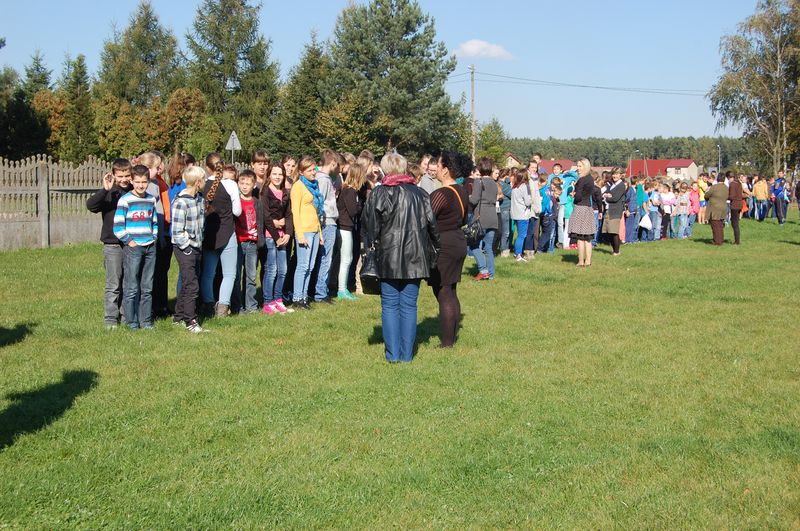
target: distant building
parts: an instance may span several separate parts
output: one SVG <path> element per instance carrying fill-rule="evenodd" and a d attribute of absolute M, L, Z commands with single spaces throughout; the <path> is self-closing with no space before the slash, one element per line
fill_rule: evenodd
<path fill-rule="evenodd" d="M 626 172 L 626 176 L 639 175 L 644 175 L 652 178 L 657 177 L 661 177 L 673 180 L 693 181 L 697 179 L 699 172 L 697 164 L 691 159 L 643 159 L 641 160 L 632 160 Z"/>
<path fill-rule="evenodd" d="M 540 173 L 551 174 L 553 166 L 557 163 L 561 165 L 563 173 L 564 172 L 568 171 L 577 164 L 573 161 L 568 159 L 557 159 L 545 160 L 543 159 L 539 165 L 539 169 Z"/>
<path fill-rule="evenodd" d="M 685 181 L 692 181 L 697 180 L 699 173 L 698 165 L 691 159 L 672 159 L 667 168 L 667 175 L 674 179 Z"/>
<path fill-rule="evenodd" d="M 511 152 L 507 152 L 504 156 L 505 161 L 504 164 L 504 168 L 519 168 L 523 166 L 522 161 Z"/>

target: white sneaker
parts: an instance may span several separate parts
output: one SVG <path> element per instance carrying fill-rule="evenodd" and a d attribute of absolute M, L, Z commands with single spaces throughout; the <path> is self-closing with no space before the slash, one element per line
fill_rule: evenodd
<path fill-rule="evenodd" d="M 195 320 L 193 320 L 188 324 L 186 326 L 186 330 L 192 333 L 201 333 L 208 332 L 208 330 L 202 328 L 199 323 Z"/>
<path fill-rule="evenodd" d="M 517 255 L 515 259 L 516 259 L 517 262 L 528 262 L 528 260 L 524 257 L 521 255 Z"/>

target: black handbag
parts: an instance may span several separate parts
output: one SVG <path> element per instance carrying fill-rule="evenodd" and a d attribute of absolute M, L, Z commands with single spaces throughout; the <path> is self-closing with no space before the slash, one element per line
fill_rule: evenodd
<path fill-rule="evenodd" d="M 365 248 L 361 256 L 361 267 L 359 275 L 361 282 L 362 291 L 366 294 L 371 295 L 380 295 L 380 281 L 377 260 L 376 251 L 373 242 L 370 246 Z"/>
<path fill-rule="evenodd" d="M 483 239 L 485 235 L 485 231 L 480 222 L 480 199 L 482 198 L 483 186 L 481 182 L 481 191 L 478 204 L 478 216 L 468 223 L 462 226 L 462 230 L 465 236 L 466 241 L 469 247 L 477 247 Z M 452 186 L 448 186 L 455 194 L 458 200 L 462 210 L 462 220 L 466 214 L 464 205 L 458 192 Z"/>

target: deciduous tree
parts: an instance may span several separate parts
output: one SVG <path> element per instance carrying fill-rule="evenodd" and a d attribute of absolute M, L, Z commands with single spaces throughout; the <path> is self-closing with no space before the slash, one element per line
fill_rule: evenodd
<path fill-rule="evenodd" d="M 789 119 L 799 106 L 797 76 L 788 75 L 795 69 L 798 56 L 796 17 L 791 16 L 791 12 L 797 9 L 795 2 L 784 0 L 758 0 L 755 13 L 739 24 L 736 34 L 723 36 L 720 47 L 723 73 L 710 91 L 711 110 L 717 119 L 718 126 L 738 125 L 758 147 L 761 153 L 768 161 L 773 174 L 786 164 L 788 141 Z"/>

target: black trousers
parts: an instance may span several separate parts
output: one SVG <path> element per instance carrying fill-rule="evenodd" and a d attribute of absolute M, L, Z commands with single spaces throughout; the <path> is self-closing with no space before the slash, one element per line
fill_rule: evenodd
<path fill-rule="evenodd" d="M 153 312 L 155 316 L 165 316 L 168 312 L 168 275 L 171 262 L 172 253 L 172 246 L 167 239 L 165 243 L 160 237 L 156 244 L 156 259 L 153 282 Z"/>
<path fill-rule="evenodd" d="M 740 219 L 741 209 L 731 209 L 730 214 L 730 221 L 734 236 L 734 244 L 740 244 Z"/>
<path fill-rule="evenodd" d="M 198 276 L 200 272 L 202 251 L 191 247 L 182 250 L 174 245 L 174 254 L 178 263 L 181 277 L 181 289 L 178 295 L 175 307 L 175 319 L 179 319 L 185 323 L 188 324 L 197 318 L 197 302 L 199 294 L 199 281 Z"/>

